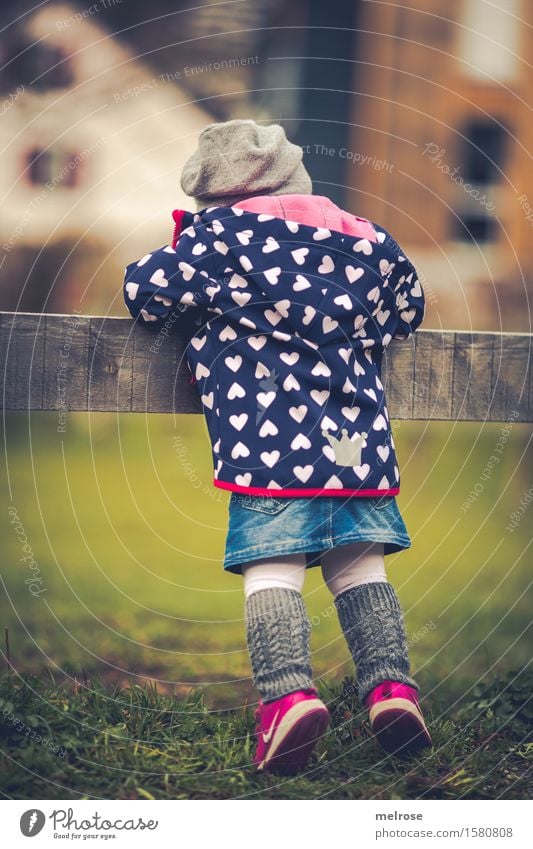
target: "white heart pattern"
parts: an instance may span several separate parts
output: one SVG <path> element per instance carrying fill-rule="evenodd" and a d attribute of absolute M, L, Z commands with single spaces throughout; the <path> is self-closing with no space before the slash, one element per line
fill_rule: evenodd
<path fill-rule="evenodd" d="M 276 396 L 276 392 L 273 390 L 266 392 L 260 392 L 256 395 L 258 403 L 264 408 L 267 408 L 274 400 Z"/>
<path fill-rule="evenodd" d="M 281 360 L 283 360 L 287 364 L 291 366 L 295 364 L 299 360 L 300 356 L 298 352 L 294 351 L 290 353 L 286 352 L 283 352 L 279 355 Z"/>
<path fill-rule="evenodd" d="M 331 376 L 331 371 L 327 364 L 322 361 L 318 361 L 310 372 L 315 376 L 324 376 L 328 377 Z"/>
<path fill-rule="evenodd" d="M 159 268 L 150 276 L 150 282 L 159 287 L 168 287 L 169 283 L 165 276 L 164 269 Z M 192 278 L 192 274 L 187 277 L 184 270 L 183 275 L 185 280 L 187 281 Z M 181 266 L 187 266 L 187 263 L 180 263 L 179 266 L 182 271 Z M 189 267 L 194 274 L 194 269 L 190 266 Z"/>
<path fill-rule="evenodd" d="M 233 459 L 237 459 L 240 457 L 248 457 L 250 454 L 250 450 L 245 444 L 240 441 L 238 441 L 233 447 L 231 451 L 231 456 Z"/>
<path fill-rule="evenodd" d="M 354 252 L 362 252 L 364 255 L 369 256 L 372 254 L 372 245 L 368 239 L 364 238 L 356 242 L 353 248 Z"/>
<path fill-rule="evenodd" d="M 244 427 L 248 419 L 248 414 L 244 413 L 238 415 L 234 414 L 229 417 L 229 421 L 236 430 L 240 431 Z"/>
<path fill-rule="evenodd" d="M 130 300 L 135 300 L 139 288 L 139 284 L 130 281 L 125 284 L 125 290 Z"/>
<path fill-rule="evenodd" d="M 361 278 L 364 274 L 364 268 L 355 268 L 351 265 L 347 265 L 345 269 L 346 276 L 350 284 L 354 283 Z"/>
<path fill-rule="evenodd" d="M 195 376 L 198 381 L 205 377 L 207 377 L 210 375 L 210 371 L 203 363 L 199 362 L 196 367 Z"/>
<path fill-rule="evenodd" d="M 267 465 L 270 469 L 274 466 L 279 459 L 281 455 L 279 450 L 273 450 L 268 452 L 264 451 L 260 454 L 260 458 L 266 466 Z"/>
<path fill-rule="evenodd" d="M 142 308 L 140 312 L 144 320 L 144 321 L 148 322 L 157 321 L 158 317 L 157 315 L 154 315 L 148 312 L 146 309 Z"/>
<path fill-rule="evenodd" d="M 329 396 L 329 390 L 319 390 L 315 389 L 310 392 L 311 397 L 318 405 L 323 406 Z"/>
<path fill-rule="evenodd" d="M 312 465 L 309 464 L 305 466 L 298 465 L 293 467 L 293 472 L 295 475 L 301 482 L 306 483 L 312 475 L 314 468 Z"/>
<path fill-rule="evenodd" d="M 305 449 L 311 448 L 311 442 L 307 436 L 302 433 L 298 433 L 291 442 L 290 446 L 292 450 Z"/>
<path fill-rule="evenodd" d="M 276 436 L 279 432 L 279 430 L 275 424 L 270 420 L 266 419 L 261 426 L 259 430 L 259 437 Z"/>
<path fill-rule="evenodd" d="M 242 245 L 247 246 L 249 245 L 250 240 L 253 236 L 253 231 L 248 229 L 237 233 L 236 236 L 238 240 Z"/>
<path fill-rule="evenodd" d="M 309 253 L 309 248 L 299 248 L 290 252 L 296 264 L 303 265 Z"/>
<path fill-rule="evenodd" d="M 273 285 L 277 285 L 281 271 L 281 267 L 274 267 L 262 272 L 268 281 Z"/>
<path fill-rule="evenodd" d="M 293 419 L 299 423 L 301 423 L 305 417 L 308 410 L 306 405 L 303 404 L 296 407 L 289 407 L 289 413 Z"/>
<path fill-rule="evenodd" d="M 269 377 L 270 373 L 270 369 L 260 361 L 258 361 L 255 371 L 255 378 L 260 379 L 263 377 Z"/>
<path fill-rule="evenodd" d="M 233 400 L 235 398 L 240 398 L 245 397 L 246 393 L 245 389 L 237 382 L 233 382 L 229 389 L 228 388 L 227 396 L 229 400 Z"/>
<path fill-rule="evenodd" d="M 335 268 L 332 258 L 328 255 L 323 256 L 321 264 L 318 268 L 318 272 L 321 274 L 329 274 L 333 272 Z"/>
<path fill-rule="evenodd" d="M 267 336 L 261 336 L 257 337 L 253 336 L 250 336 L 247 341 L 250 346 L 256 351 L 259 351 L 266 344 L 267 340 Z"/>
<path fill-rule="evenodd" d="M 301 387 L 298 381 L 291 372 L 289 373 L 285 379 L 283 383 L 283 387 L 285 391 L 289 391 L 294 390 L 299 391 Z"/>
<path fill-rule="evenodd" d="M 327 315 L 323 317 L 322 324 L 323 332 L 328 333 L 332 331 L 338 327 L 339 323 Z"/>
<path fill-rule="evenodd" d="M 326 482 L 324 485 L 324 488 L 339 489 L 344 489 L 342 482 L 336 475 L 332 475 Z"/>
<path fill-rule="evenodd" d="M 232 356 L 234 357 L 229 356 L 225 358 L 224 362 L 233 372 L 237 372 L 240 368 L 242 364 L 242 357 L 239 355 Z"/>
<path fill-rule="evenodd" d="M 231 294 L 232 299 L 241 307 L 245 305 L 250 301 L 252 296 L 250 293 L 238 291 L 232 291 Z"/>
<path fill-rule="evenodd" d="M 311 285 L 307 279 L 301 275 L 298 274 L 296 277 L 296 281 L 293 285 L 294 291 L 302 291 L 306 289 L 311 287 Z"/>
<path fill-rule="evenodd" d="M 339 305 L 343 307 L 344 309 L 349 310 L 353 309 L 353 304 L 350 298 L 347 294 L 343 294 L 334 298 L 334 303 Z"/>
<path fill-rule="evenodd" d="M 279 250 L 279 244 L 272 236 L 268 236 L 265 244 L 262 249 L 263 253 L 270 253 L 274 251 Z"/>
<path fill-rule="evenodd" d="M 390 449 L 388 445 L 378 445 L 377 447 L 377 451 L 378 455 L 383 462 L 385 462 L 388 458 L 390 453 Z"/>
<path fill-rule="evenodd" d="M 225 326 L 219 334 L 219 339 L 222 341 L 233 340 L 237 338 L 237 334 L 233 328 L 229 326 Z"/>
<path fill-rule="evenodd" d="M 307 326 L 313 319 L 316 314 L 316 310 L 310 306 L 306 306 L 304 310 L 304 318 L 302 318 L 302 323 Z"/>
<path fill-rule="evenodd" d="M 341 410 L 342 414 L 353 423 L 358 417 L 361 411 L 359 407 L 351 407 L 343 406 Z"/>

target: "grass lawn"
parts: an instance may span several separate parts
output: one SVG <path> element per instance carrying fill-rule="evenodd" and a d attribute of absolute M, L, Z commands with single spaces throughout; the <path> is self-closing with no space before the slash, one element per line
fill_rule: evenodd
<path fill-rule="evenodd" d="M 246 708 L 222 711 L 209 711 L 199 691 L 179 700 L 160 695 L 154 687 L 105 688 L 98 682 L 88 680 L 74 690 L 52 685 L 39 678 L 9 681 L 7 674 L 0 682 L 0 720 L 5 752 L 0 756 L 2 792 L 10 798 L 231 799 L 237 798 L 434 799 L 531 799 L 533 743 L 531 739 L 533 675 L 523 672 L 475 689 L 460 708 L 451 709 L 434 698 L 424 707 L 434 745 L 428 754 L 401 758 L 386 756 L 370 733 L 366 720 L 352 694 L 353 687 L 320 685 L 321 695 L 331 710 L 332 724 L 303 775 L 290 777 L 257 775 L 249 766 L 253 751 L 253 713 Z"/>
<path fill-rule="evenodd" d="M 529 554 L 531 517 L 525 509 L 516 528 L 507 529 L 530 485 L 529 427 L 471 424 L 396 422 L 395 436 L 402 472 L 400 505 L 413 541 L 411 550 L 387 558 L 388 574 L 404 606 L 412 665 L 435 721 L 436 752 L 425 759 L 423 771 L 382 758 L 357 710 L 340 686 L 353 669 L 326 589 L 322 586 L 318 569 L 310 570 L 304 593 L 313 623 L 313 663 L 334 708 L 336 729 L 326 740 L 310 777 L 276 783 L 274 779 L 251 779 L 241 765 L 249 761 L 251 714 L 243 705 L 254 701 L 244 640 L 241 579 L 222 571 L 228 493 L 213 488 L 209 446 L 203 420 L 195 416 L 68 414 L 65 433 L 58 433 L 56 414 L 9 414 L 5 436 L 1 575 L 5 597 L 1 624 L 8 628 L 11 661 L 16 671 L 2 693 L 22 715 L 44 719 L 73 758 L 62 759 L 35 743 L 26 744 L 35 775 L 26 772 L 20 731 L 15 737 L 10 794 L 23 798 L 151 794 L 160 799 L 180 795 L 233 797 L 258 793 L 264 797 L 333 794 L 390 798 L 415 796 L 431 786 L 439 798 L 466 793 L 522 793 L 527 759 L 523 727 L 499 729 L 498 720 L 477 706 L 477 685 L 488 686 L 493 698 L 530 660 Z M 509 760 L 509 781 L 497 772 L 498 758 Z M 486 754 L 487 786 L 476 780 Z M 39 594 L 32 595 L 29 582 L 37 573 Z M 465 721 L 463 711 L 475 711 L 474 726 Z M 73 777 L 81 758 L 84 766 L 78 784 Z M 89 687 L 72 692 L 85 674 Z M 487 471 L 491 455 L 500 461 Z M 157 692 L 144 684 L 156 679 Z"/>

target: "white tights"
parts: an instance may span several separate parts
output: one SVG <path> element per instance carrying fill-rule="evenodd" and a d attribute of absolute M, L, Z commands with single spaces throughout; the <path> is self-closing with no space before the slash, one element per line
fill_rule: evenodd
<path fill-rule="evenodd" d="M 384 547 L 383 543 L 355 542 L 333 548 L 321 556 L 323 579 L 334 596 L 356 585 L 372 582 L 383 582 L 387 580 L 384 563 Z M 262 558 L 243 564 L 244 590 L 246 599 L 255 591 L 276 587 L 302 591 L 306 570 L 306 559 L 303 553 Z"/>

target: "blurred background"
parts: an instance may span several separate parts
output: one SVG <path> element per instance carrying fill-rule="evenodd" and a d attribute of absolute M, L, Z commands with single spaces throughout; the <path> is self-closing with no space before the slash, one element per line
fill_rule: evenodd
<path fill-rule="evenodd" d="M 0 310 L 127 316 L 121 289 L 124 264 L 171 240 L 171 209 L 192 207 L 179 188 L 179 174 L 205 124 L 237 117 L 282 123 L 290 139 L 302 145 L 315 192 L 389 229 L 417 267 L 427 298 L 426 328 L 531 331 L 529 299 L 533 254 L 529 249 L 533 224 L 532 5 L 524 0 L 413 0 L 409 5 L 368 0 L 327 4 L 313 0 L 229 0 L 199 3 L 122 0 L 64 3 L 3 0 L 0 12 L 0 196 Z M 11 658 L 17 668 L 77 676 L 97 670 L 109 679 L 154 678 L 176 692 L 203 681 L 214 704 L 233 704 L 251 693 L 244 641 L 240 579 L 221 572 L 228 494 L 213 488 L 207 434 L 202 417 L 68 413 L 61 431 L 56 413 L 8 413 L 4 417 L 2 573 L 5 595 L 2 621 L 9 630 Z M 411 551 L 388 558 L 389 576 L 404 603 L 414 669 L 426 688 L 455 687 L 458 693 L 480 679 L 527 661 L 529 561 L 531 480 L 530 427 L 511 422 L 506 425 L 396 422 L 395 438 L 403 472 L 400 505 L 414 541 Z M 337 681 L 352 671 L 327 594 L 315 569 L 308 577 L 305 595 L 314 621 L 315 672 Z M 37 597 L 28 592 L 29 558 L 28 544 L 42 580 Z M 15 530 L 9 508 L 16 508 L 23 534 Z M 498 463 L 486 468 L 498 445 Z"/>

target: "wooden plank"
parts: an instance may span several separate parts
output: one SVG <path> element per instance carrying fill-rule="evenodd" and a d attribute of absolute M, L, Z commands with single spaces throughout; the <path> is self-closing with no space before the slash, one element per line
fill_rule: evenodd
<path fill-rule="evenodd" d="M 77 409 L 88 409 L 96 411 L 132 411 L 133 368 L 134 352 L 134 337 L 136 329 L 131 321 L 117 318 L 90 317 L 90 328 L 88 362 L 88 382 L 87 403 L 85 407 L 77 407 Z"/>
<path fill-rule="evenodd" d="M 44 346 L 45 378 L 43 386 L 42 409 L 57 409 L 63 418 L 63 413 L 71 409 L 87 409 L 88 356 L 90 324 L 80 315 L 59 315 L 52 314 L 43 316 L 44 324 Z"/>
<path fill-rule="evenodd" d="M 44 316 L 39 314 L 2 312 L 0 316 L 0 352 L 2 405 L 8 410 L 31 409 L 36 410 L 47 409 L 43 404 L 43 387 L 47 380 L 45 373 L 44 352 L 45 328 Z"/>
<path fill-rule="evenodd" d="M 191 384 L 186 359 L 188 341 L 197 328 L 183 317 L 178 328 L 163 338 L 152 330 L 135 324 L 128 318 L 77 316 L 2 312 L 0 316 L 0 361 L 3 365 L 1 390 L 4 409 L 126 411 L 201 413 L 202 407 L 196 387 Z M 533 336 L 526 334 L 420 330 L 409 340 L 393 342 L 384 357 L 383 375 L 391 418 L 456 421 L 533 421 L 531 363 Z M 65 372 L 64 392 L 58 392 L 58 374 Z"/>
<path fill-rule="evenodd" d="M 413 413 L 414 357 L 414 343 L 412 339 L 392 342 L 390 348 L 384 354 L 382 366 L 382 379 L 385 389 L 389 414 L 391 418 L 406 420 L 412 419 Z"/>
<path fill-rule="evenodd" d="M 452 401 L 453 363 L 455 351 L 456 334 L 451 331 L 421 331 L 414 334 L 415 348 L 415 371 L 413 391 L 413 419 L 428 420 L 449 420 L 452 415 Z"/>
<path fill-rule="evenodd" d="M 533 353 L 533 337 L 520 334 L 514 336 L 506 334 L 494 339 L 493 362 L 493 393 L 490 409 L 490 421 L 527 421 L 530 407 L 531 358 Z"/>
<path fill-rule="evenodd" d="M 452 385 L 452 420 L 484 421 L 489 419 L 491 401 L 493 394 L 493 354 L 495 338 L 499 334 L 468 332 L 455 334 Z"/>
<path fill-rule="evenodd" d="M 134 336 L 135 352 L 133 360 L 133 381 L 132 410 L 140 412 L 155 412 L 163 410 L 179 413 L 202 413 L 202 407 L 198 393 L 190 383 L 190 374 L 186 361 L 186 350 L 188 339 L 195 333 L 188 323 L 182 322 L 181 333 L 158 334 L 148 328 L 140 326 Z"/>

